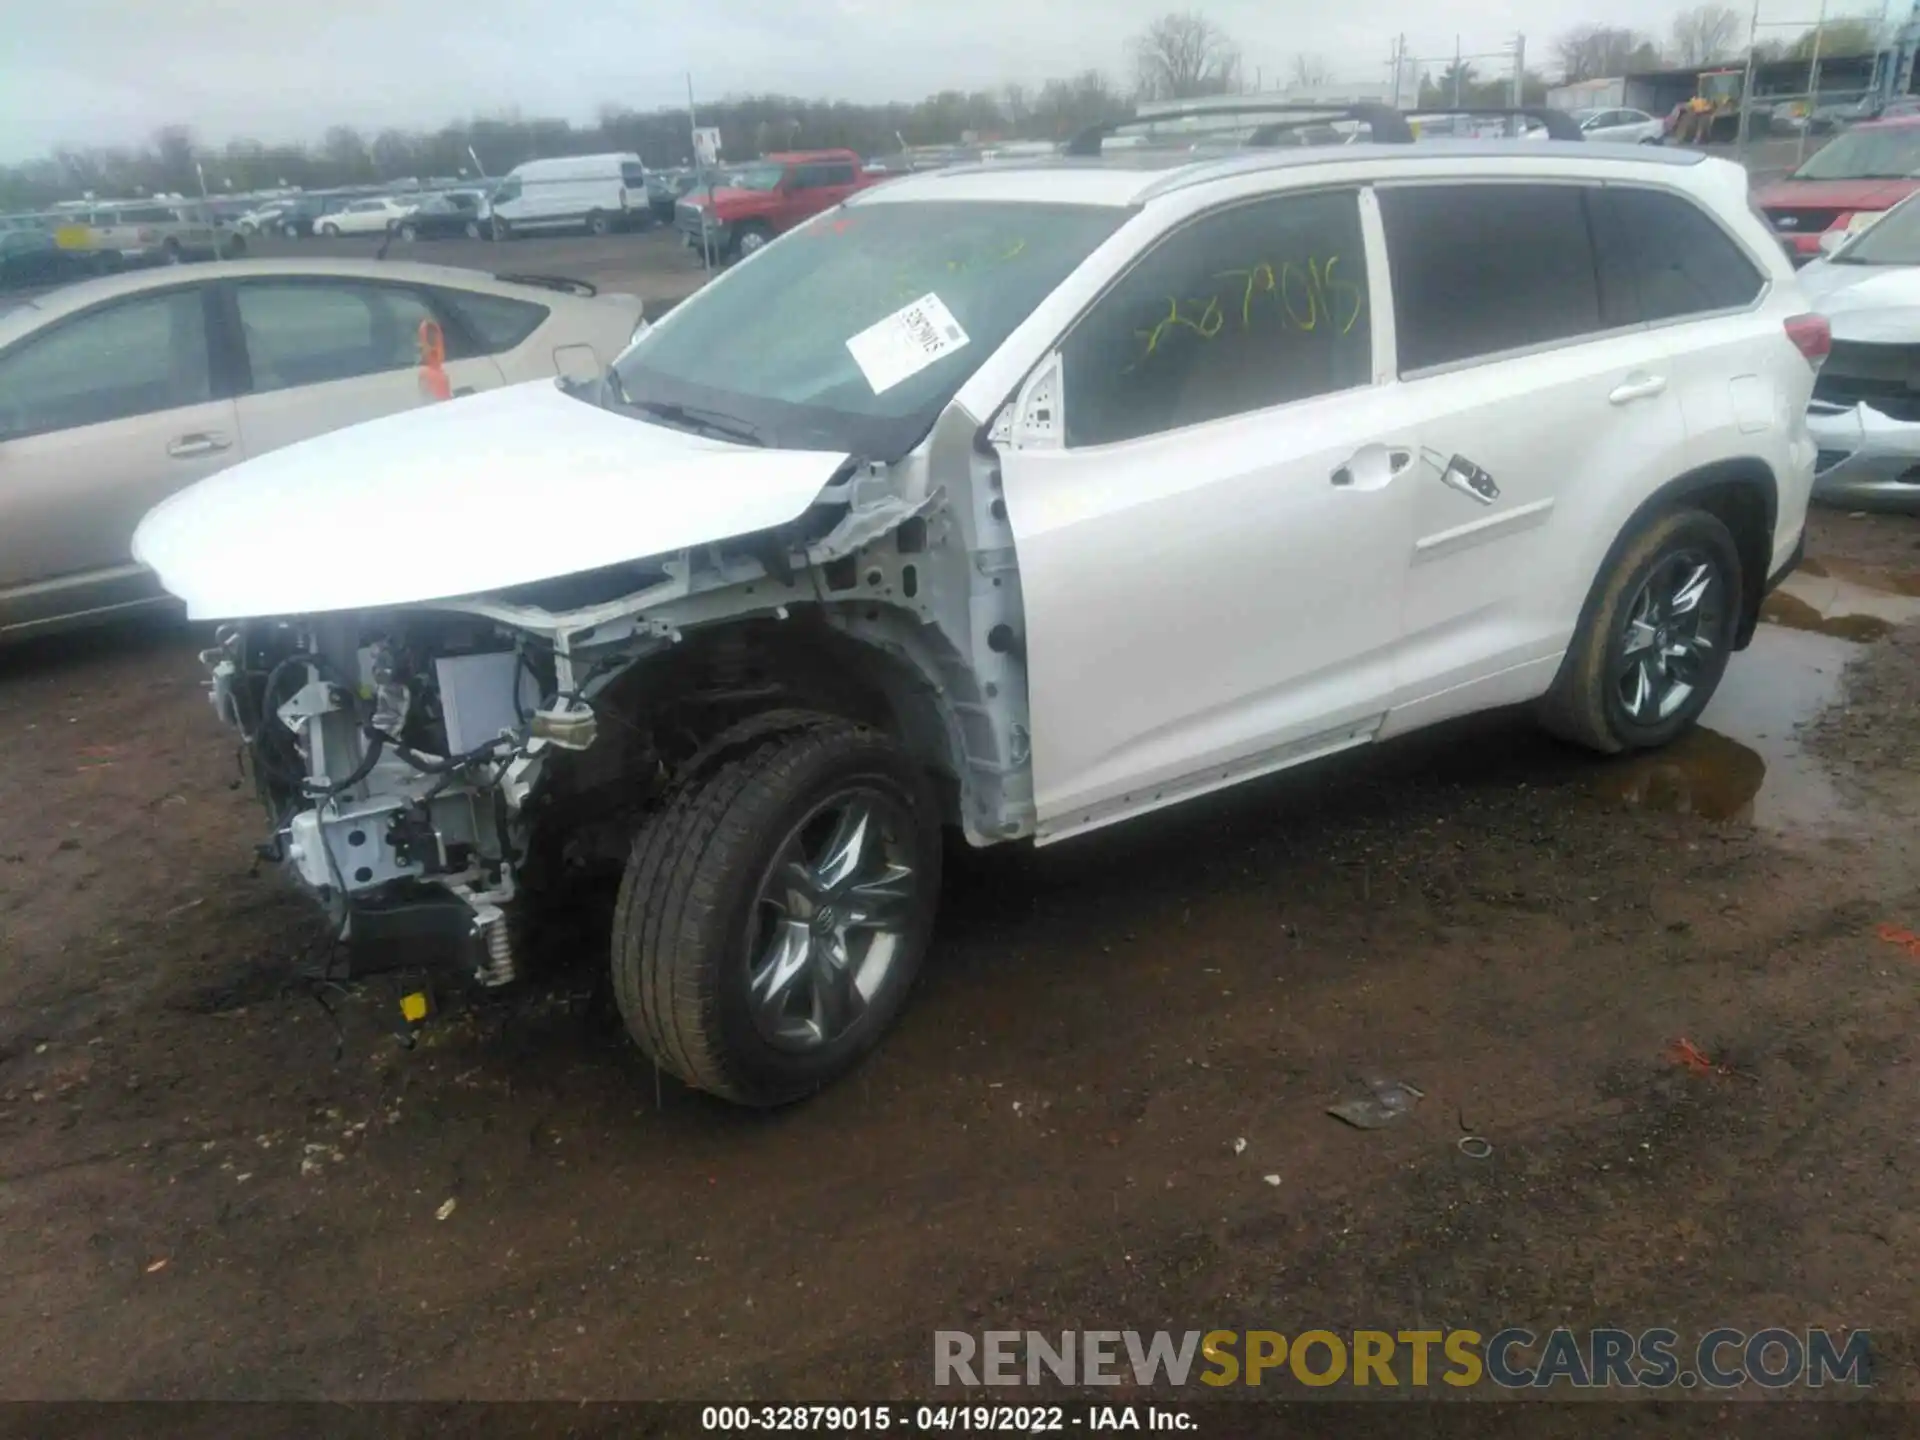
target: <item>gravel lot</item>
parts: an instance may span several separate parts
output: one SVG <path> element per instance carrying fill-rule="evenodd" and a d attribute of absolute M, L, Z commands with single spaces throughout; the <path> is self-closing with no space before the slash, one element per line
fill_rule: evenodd
<path fill-rule="evenodd" d="M 1919 926 L 1915 713 L 1920 524 L 1820 516 L 1809 568 L 1735 667 L 1703 730 L 1664 755 L 1608 762 L 1561 748 L 1508 715 L 1451 727 L 1050 851 L 955 856 L 938 950 L 899 1032 L 854 1080 L 786 1113 L 746 1115 L 659 1081 L 624 1040 L 600 977 L 597 915 L 583 914 L 520 994 L 482 999 L 450 986 L 416 1047 L 396 1039 L 398 978 L 316 990 L 291 978 L 318 933 L 307 905 L 251 861 L 259 815 L 235 787 L 235 751 L 203 703 L 191 632 L 159 625 L 0 653 L 0 1111 L 0 1197 L 13 1243 L 0 1252 L 0 1393 L 12 1397 L 871 1397 L 926 1391 L 933 1328 L 1675 1324 L 1871 1326 L 1882 1393 L 1915 1398 L 1914 1010 L 1920 970 L 1877 926 Z M 1409 1080 L 1427 1096 L 1404 1124 L 1362 1134 L 1323 1113 L 1370 1072 Z M 1684 1035 L 1729 1071 L 1693 1075 L 1670 1052 Z M 1465 1128 L 1493 1144 L 1480 1162 L 1455 1148 Z"/>
<path fill-rule="evenodd" d="M 1477 718 L 1049 851 L 953 855 L 938 947 L 899 1031 L 852 1081 L 785 1113 L 746 1115 L 659 1080 L 624 1039 L 601 974 L 605 916 L 581 913 L 517 994 L 484 997 L 444 983 L 417 1044 L 397 1035 L 402 976 L 319 989 L 295 977 L 320 937 L 309 906 L 251 858 L 260 817 L 235 782 L 235 749 L 205 706 L 190 629 L 148 624 L 0 651 L 0 1042 L 0 1334 L 0 1394 L 12 1398 L 869 1398 L 927 1392 L 934 1329 L 1619 1326 L 1872 1328 L 1880 1396 L 1916 1400 L 1915 961 L 1882 927 L 1920 928 L 1913 836 L 1920 792 L 1920 521 L 1817 514 L 1809 554 L 1696 734 L 1663 754 L 1607 762 L 1562 748 L 1513 715 Z M 404 247 L 413 259 L 570 275 L 670 305 L 705 277 L 669 233 Z M 1324 1113 L 1371 1074 L 1405 1079 L 1426 1095 L 1405 1123 L 1363 1134 Z M 375 241 L 309 241 L 265 248 L 370 254 Z M 1720 1067 L 1703 1076 L 1674 1060 L 1683 1036 Z M 1493 1146 L 1476 1162 L 1455 1144 L 1469 1130 Z"/>

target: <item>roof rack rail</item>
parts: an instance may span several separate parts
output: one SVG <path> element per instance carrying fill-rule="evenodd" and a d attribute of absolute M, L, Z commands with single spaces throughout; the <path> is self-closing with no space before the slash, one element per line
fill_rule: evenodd
<path fill-rule="evenodd" d="M 1415 138 L 1401 111 L 1381 103 L 1315 103 L 1256 101 L 1194 105 L 1090 125 L 1072 136 L 1061 152 L 1068 157 L 1098 157 L 1102 152 L 1103 140 L 1121 128 L 1153 124 L 1167 120 L 1201 117 L 1229 117 L 1245 115 L 1297 115 L 1312 120 L 1350 120 L 1368 123 L 1374 142 L 1409 143 Z M 1272 125 L 1261 128 L 1268 133 L 1287 127 Z"/>
<path fill-rule="evenodd" d="M 1529 118 L 1540 122 L 1551 140 L 1584 141 L 1584 132 L 1568 112 L 1540 106 L 1527 107 L 1435 106 L 1410 109 L 1402 113 L 1409 120 L 1432 116 L 1450 115 Z"/>

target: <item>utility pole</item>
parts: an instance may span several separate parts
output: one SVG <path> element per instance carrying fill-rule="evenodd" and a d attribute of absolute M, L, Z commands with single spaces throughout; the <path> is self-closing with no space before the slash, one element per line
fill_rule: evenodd
<path fill-rule="evenodd" d="M 1736 148 L 1736 160 L 1744 161 L 1746 151 L 1749 125 L 1751 96 L 1753 87 L 1760 8 L 1760 0 L 1754 0 L 1750 28 L 1749 43 L 1737 121 Z M 1711 114 L 1707 118 L 1708 131 L 1701 143 L 1706 144 L 1711 138 Z"/>
<path fill-rule="evenodd" d="M 1515 36 L 1514 49 L 1514 67 L 1512 81 L 1511 103 L 1514 108 L 1519 108 L 1524 105 L 1525 37 L 1522 33 Z"/>
<path fill-rule="evenodd" d="M 1795 169 L 1804 160 L 1807 131 L 1811 129 L 1813 114 L 1818 102 L 1820 61 L 1827 6 L 1826 0 L 1822 0 L 1816 21 L 1810 66 L 1808 106 L 1806 122 L 1797 132 Z"/>
<path fill-rule="evenodd" d="M 1400 109 L 1402 76 L 1405 66 L 1405 38 L 1403 34 L 1396 37 L 1393 52 L 1392 63 L 1391 104 L 1394 109 Z"/>
<path fill-rule="evenodd" d="M 710 173 L 708 180 L 706 204 L 701 207 L 701 231 L 703 262 L 706 269 L 712 271 L 713 261 L 709 224 L 709 215 L 713 202 L 713 177 Z M 690 152 L 695 163 L 697 173 L 700 166 L 700 160 L 697 136 L 697 117 L 691 73 L 687 73 L 687 89 L 689 104 L 689 136 Z"/>
<path fill-rule="evenodd" d="M 1462 104 L 1462 76 L 1461 45 L 1460 36 L 1456 34 L 1456 50 L 1453 71 L 1453 107 L 1457 110 Z"/>

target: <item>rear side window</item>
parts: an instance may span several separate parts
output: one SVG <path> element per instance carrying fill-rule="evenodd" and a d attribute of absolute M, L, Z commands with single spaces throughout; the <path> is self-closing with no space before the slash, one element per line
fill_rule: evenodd
<path fill-rule="evenodd" d="M 1379 192 L 1392 275 L 1399 365 L 1402 373 L 1565 339 L 1603 329 L 1599 283 L 1581 187 L 1546 185 L 1452 185 L 1384 188 Z"/>
<path fill-rule="evenodd" d="M 1751 258 L 1713 219 L 1684 197 L 1659 191 L 1609 186 L 1592 194 L 1603 253 L 1625 244 L 1643 318 L 1649 322 L 1745 307 L 1757 298 L 1766 280 Z M 1621 256 L 1604 254 L 1609 268 L 1619 268 Z"/>
<path fill-rule="evenodd" d="M 478 344 L 480 354 L 491 355 L 511 349 L 526 340 L 544 321 L 550 312 L 548 307 L 533 302 L 487 294 L 450 290 L 435 290 L 435 302 L 455 315 Z"/>
<path fill-rule="evenodd" d="M 647 177 L 642 166 L 629 162 L 623 162 L 621 166 L 622 183 L 625 188 L 632 189 L 639 189 L 645 186 Z"/>
<path fill-rule="evenodd" d="M 248 282 L 237 287 L 237 302 L 256 394 L 414 367 L 419 363 L 420 322 L 435 319 L 419 295 L 397 287 L 327 280 Z"/>
<path fill-rule="evenodd" d="M 1370 383 L 1372 371 L 1366 266 L 1357 197 L 1352 191 L 1280 196 L 1203 216 L 1166 238 L 1097 301 L 1063 346 L 1066 439 L 1069 446 L 1099 445 L 1164 432 Z"/>

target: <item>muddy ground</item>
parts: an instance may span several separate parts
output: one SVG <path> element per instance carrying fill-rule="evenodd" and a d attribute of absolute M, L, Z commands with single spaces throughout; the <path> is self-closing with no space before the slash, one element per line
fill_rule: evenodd
<path fill-rule="evenodd" d="M 1915 1398 L 1920 1283 L 1914 1107 L 1920 963 L 1878 927 L 1920 927 L 1913 835 L 1920 808 L 1920 633 L 1897 628 L 1920 604 L 1920 523 L 1819 515 L 1800 576 L 1693 736 L 1662 756 L 1602 762 L 1539 737 L 1521 716 L 1486 717 L 1052 850 L 955 857 L 937 951 L 899 1031 L 852 1081 L 785 1113 L 747 1115 L 660 1081 L 623 1038 L 590 947 L 511 998 L 438 990 L 439 1011 L 411 1050 L 397 1037 L 399 979 L 318 990 L 289 978 L 320 934 L 307 905 L 251 857 L 261 824 L 200 689 L 194 633 L 159 626 L 0 653 L 0 1335 L 0 1397 L 853 1397 L 926 1393 L 935 1328 L 1677 1327 L 1871 1327 L 1880 1394 Z M 1426 1097 L 1398 1126 L 1361 1133 L 1324 1113 L 1373 1074 L 1412 1082 Z M 1719 1067 L 1698 1075 L 1673 1059 L 1682 1036 Z M 1468 1129 L 1493 1147 L 1480 1161 L 1456 1147 Z"/>

